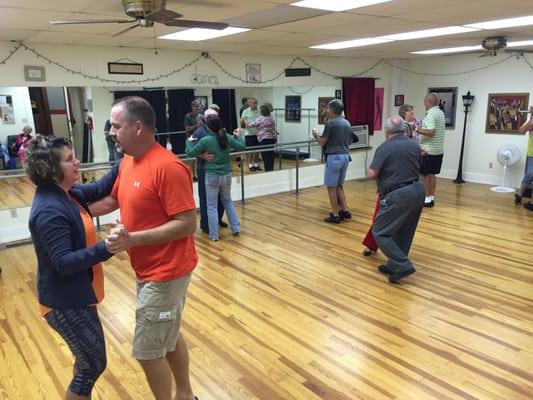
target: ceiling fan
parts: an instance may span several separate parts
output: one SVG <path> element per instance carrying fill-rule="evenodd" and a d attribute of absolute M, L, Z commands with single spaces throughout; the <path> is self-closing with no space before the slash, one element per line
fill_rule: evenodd
<path fill-rule="evenodd" d="M 62 20 L 50 21 L 49 23 L 53 25 L 78 24 L 109 23 L 135 23 L 112 36 L 117 36 L 129 31 L 138 27 L 152 27 L 155 22 L 168 26 L 172 26 L 190 28 L 198 28 L 222 30 L 228 27 L 226 23 L 202 21 L 196 21 L 181 19 L 182 15 L 173 11 L 166 9 L 166 0 L 121 0 L 126 14 L 133 19 L 112 19 L 90 20 Z"/>
<path fill-rule="evenodd" d="M 496 56 L 500 52 L 515 53 L 519 54 L 526 53 L 533 53 L 533 50 L 522 49 L 516 48 L 507 48 L 507 40 L 504 36 L 488 37 L 482 41 L 481 46 L 485 51 L 479 57 Z"/>

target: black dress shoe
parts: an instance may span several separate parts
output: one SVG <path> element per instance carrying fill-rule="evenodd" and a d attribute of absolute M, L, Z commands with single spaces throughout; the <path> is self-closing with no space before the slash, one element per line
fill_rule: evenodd
<path fill-rule="evenodd" d="M 525 208 L 530 211 L 533 211 L 533 203 L 531 202 L 526 203 L 528 204 L 524 204 L 524 208 Z"/>
<path fill-rule="evenodd" d="M 390 275 L 394 273 L 394 271 L 387 265 L 379 265 L 378 267 L 378 271 L 384 274 Z"/>
<path fill-rule="evenodd" d="M 363 252 L 363 255 L 366 256 L 370 256 L 376 253 L 377 250 L 368 248 L 365 248 Z"/>
<path fill-rule="evenodd" d="M 228 224 L 222 220 L 219 220 L 219 226 L 223 228 L 227 228 L 228 226 Z"/>
<path fill-rule="evenodd" d="M 339 224 L 341 221 L 341 220 L 340 216 L 336 216 L 332 213 L 330 213 L 330 215 L 326 218 L 324 218 L 324 222 L 331 223 Z"/>
<path fill-rule="evenodd" d="M 346 210 L 343 210 L 339 212 L 339 216 L 344 220 L 345 219 L 351 219 L 352 217 L 351 213 L 350 212 Z"/>
<path fill-rule="evenodd" d="M 392 283 L 398 283 L 401 279 L 410 275 L 416 272 L 415 268 L 411 267 L 410 269 L 404 270 L 395 270 L 389 277 L 389 282 Z"/>
<path fill-rule="evenodd" d="M 433 208 L 434 206 L 434 202 L 432 199 L 431 201 L 426 203 L 425 201 L 424 206 L 424 207 L 429 208 Z"/>
<path fill-rule="evenodd" d="M 514 197 L 514 201 L 515 205 L 520 205 L 522 201 L 522 197 L 517 194 L 515 194 Z"/>

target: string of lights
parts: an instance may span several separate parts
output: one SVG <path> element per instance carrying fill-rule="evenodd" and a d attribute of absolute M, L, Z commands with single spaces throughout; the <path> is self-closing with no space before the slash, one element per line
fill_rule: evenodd
<path fill-rule="evenodd" d="M 0 61 L 0 65 L 5 65 L 21 48 L 33 54 L 39 59 L 41 59 L 69 73 L 83 77 L 88 79 L 97 80 L 103 83 L 122 84 L 134 84 L 154 82 L 167 78 L 195 65 L 203 59 L 208 60 L 217 66 L 220 71 L 232 79 L 245 84 L 262 84 L 274 82 L 281 78 L 285 73 L 285 69 L 291 68 L 298 62 L 315 71 L 326 76 L 336 79 L 341 79 L 341 76 L 323 70 L 311 64 L 302 58 L 297 56 L 292 59 L 288 66 L 272 77 L 258 82 L 251 82 L 235 74 L 228 70 L 216 59 L 207 52 L 203 52 L 191 61 L 178 68 L 173 69 L 169 72 L 152 77 L 141 79 L 122 80 L 106 78 L 95 74 L 90 74 L 79 70 L 75 70 L 42 54 L 33 48 L 28 46 L 22 42 L 16 42 L 16 45 L 11 49 L 6 57 Z M 413 70 L 399 66 L 385 59 L 381 59 L 369 67 L 348 77 L 360 77 L 375 69 L 381 64 L 385 64 L 393 68 L 412 74 L 420 76 L 441 77 L 460 76 L 489 69 L 497 65 L 504 63 L 513 58 L 520 59 L 528 65 L 533 72 L 533 65 L 522 53 L 521 56 L 511 55 L 499 60 L 483 66 L 464 71 L 447 73 L 431 72 L 422 72 Z"/>

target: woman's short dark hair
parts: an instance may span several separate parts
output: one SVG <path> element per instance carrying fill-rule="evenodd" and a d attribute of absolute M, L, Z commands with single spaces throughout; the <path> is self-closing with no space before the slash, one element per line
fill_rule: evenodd
<path fill-rule="evenodd" d="M 400 107 L 399 111 L 399 115 L 403 118 L 405 119 L 406 117 L 406 112 L 411 111 L 413 111 L 413 106 L 409 104 L 404 104 Z"/>
<path fill-rule="evenodd" d="M 61 157 L 61 150 L 65 147 L 72 148 L 71 142 L 67 139 L 62 137 L 44 136 L 40 135 L 31 141 L 25 152 L 26 155 L 24 165 L 27 173 L 30 179 L 35 185 L 40 186 L 55 184 L 60 182 L 64 179 L 64 175 L 60 167 Z"/>
<path fill-rule="evenodd" d="M 267 102 L 267 103 L 262 104 L 260 107 L 260 112 L 262 116 L 269 116 L 273 110 L 273 108 L 272 104 Z"/>

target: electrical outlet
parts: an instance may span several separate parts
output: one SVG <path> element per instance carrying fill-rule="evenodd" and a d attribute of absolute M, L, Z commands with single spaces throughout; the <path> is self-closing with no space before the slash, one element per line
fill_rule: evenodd
<path fill-rule="evenodd" d="M 489 169 L 492 169 L 493 167 L 493 163 L 491 162 L 489 162 Z"/>
<path fill-rule="evenodd" d="M 14 209 L 10 209 L 10 212 L 11 218 L 17 218 L 18 216 L 17 209 L 13 208 Z"/>

